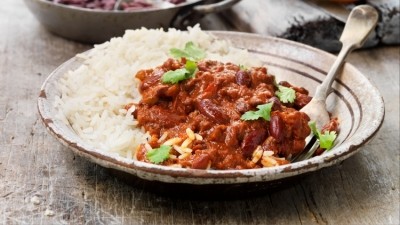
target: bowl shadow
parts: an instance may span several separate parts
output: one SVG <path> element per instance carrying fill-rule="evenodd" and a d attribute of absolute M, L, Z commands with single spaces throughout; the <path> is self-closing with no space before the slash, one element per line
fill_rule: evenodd
<path fill-rule="evenodd" d="M 308 173 L 282 179 L 266 182 L 257 182 L 233 184 L 206 184 L 202 185 L 178 183 L 168 183 L 157 181 L 146 180 L 122 171 L 113 169 L 108 169 L 109 174 L 116 177 L 121 181 L 129 185 L 147 192 L 150 192 L 165 197 L 170 197 L 191 200 L 237 200 L 260 196 L 275 192 L 284 189 L 289 188 L 303 179 Z"/>

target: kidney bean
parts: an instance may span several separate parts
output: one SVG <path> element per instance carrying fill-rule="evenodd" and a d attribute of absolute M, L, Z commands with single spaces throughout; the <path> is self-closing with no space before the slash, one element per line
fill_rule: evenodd
<path fill-rule="evenodd" d="M 220 107 L 215 104 L 209 99 L 205 99 L 198 101 L 197 106 L 197 107 L 201 114 L 202 114 L 212 120 L 213 122 L 225 124 L 225 123 L 229 122 L 229 118 Z"/>
<path fill-rule="evenodd" d="M 282 119 L 279 115 L 280 114 L 272 114 L 271 117 L 269 125 L 269 134 L 276 139 L 276 141 L 280 142 L 283 140 L 284 136 L 285 125 L 283 120 Z"/>
<path fill-rule="evenodd" d="M 281 103 L 279 99 L 276 97 L 275 96 L 271 97 L 270 99 L 268 99 L 267 103 L 271 103 L 271 102 L 273 103 L 272 110 L 273 111 L 280 111 L 282 107 Z"/>
<path fill-rule="evenodd" d="M 246 157 L 251 157 L 253 153 L 257 146 L 261 144 L 265 139 L 267 135 L 267 131 L 263 129 L 258 129 L 260 130 L 254 130 L 246 134 L 244 138 L 241 146 L 243 155 Z"/>
<path fill-rule="evenodd" d="M 192 168 L 195 169 L 206 169 L 208 167 L 210 160 L 210 158 L 208 154 L 202 154 L 198 155 L 195 156 L 198 156 L 194 158 L 192 164 Z"/>
<path fill-rule="evenodd" d="M 261 145 L 261 149 L 264 151 L 272 151 L 276 154 L 279 151 L 277 143 L 274 137 L 270 136 L 269 135 Z"/>
<path fill-rule="evenodd" d="M 250 86 L 251 82 L 251 78 L 249 72 L 245 70 L 239 70 L 236 74 L 236 83 L 240 85 Z"/>
<path fill-rule="evenodd" d="M 292 86 L 289 82 L 285 81 L 281 81 L 280 80 L 279 85 L 287 87 L 292 87 Z"/>

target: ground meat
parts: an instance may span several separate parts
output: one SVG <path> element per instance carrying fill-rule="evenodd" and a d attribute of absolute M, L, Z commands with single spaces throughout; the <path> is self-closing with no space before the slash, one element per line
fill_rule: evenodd
<path fill-rule="evenodd" d="M 297 87 L 290 84 L 289 82 L 285 81 L 280 81 L 279 84 L 286 87 L 289 87 L 295 90 L 295 93 L 296 97 L 294 103 L 285 103 L 286 106 L 295 108 L 295 109 L 299 110 L 309 103 L 311 101 L 312 97 L 308 95 L 308 90 L 302 87 Z"/>
<path fill-rule="evenodd" d="M 178 60 L 168 59 L 164 64 L 154 69 L 139 71 L 135 77 L 141 80 L 140 91 L 143 97 L 140 103 L 136 105 L 134 116 L 142 127 L 152 135 L 158 138 L 167 133 L 167 138 L 181 137 L 185 139 L 185 130 L 189 128 L 194 132 L 200 135 L 203 139 L 194 141 L 190 144 L 192 151 L 187 157 L 180 157 L 179 149 L 173 152 L 175 156 L 163 162 L 163 165 L 178 164 L 182 166 L 197 169 L 213 168 L 218 169 L 243 169 L 258 168 L 263 166 L 262 161 L 258 160 L 260 152 L 266 152 L 274 157 L 278 164 L 288 163 L 283 158 L 298 154 L 304 147 L 305 143 L 304 139 L 309 135 L 310 129 L 308 125 L 309 116 L 297 110 L 309 102 L 308 91 L 303 88 L 291 86 L 288 82 L 280 84 L 291 87 L 295 90 L 299 100 L 292 105 L 282 104 L 274 94 L 277 90 L 275 77 L 269 74 L 265 67 L 242 69 L 234 64 L 208 60 L 198 61 L 198 71 L 193 78 L 182 81 L 177 84 L 165 84 L 160 81 L 162 74 L 167 71 L 185 67 L 185 59 Z M 260 119 L 243 121 L 240 117 L 249 110 L 257 110 L 256 106 L 270 102 L 273 104 L 270 120 Z M 137 156 L 138 160 L 147 161 L 145 156 L 146 148 L 140 147 Z"/>

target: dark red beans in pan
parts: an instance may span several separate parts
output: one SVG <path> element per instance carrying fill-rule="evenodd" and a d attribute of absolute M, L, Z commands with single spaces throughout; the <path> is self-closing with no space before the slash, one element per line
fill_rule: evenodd
<path fill-rule="evenodd" d="M 55 3 L 67 5 L 84 8 L 90 9 L 107 10 L 113 10 L 115 4 L 117 0 L 47 0 Z M 127 11 L 137 10 L 141 9 L 154 7 L 153 4 L 149 3 L 148 1 L 140 0 L 131 0 L 133 1 L 125 2 L 121 3 L 121 6 L 122 10 Z M 186 2 L 186 0 L 166 0 L 164 1 L 169 2 L 176 5 L 179 4 Z"/>

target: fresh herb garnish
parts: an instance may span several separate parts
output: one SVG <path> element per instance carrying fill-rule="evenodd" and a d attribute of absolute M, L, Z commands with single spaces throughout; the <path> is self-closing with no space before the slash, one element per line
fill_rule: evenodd
<path fill-rule="evenodd" d="M 260 110 L 254 111 L 249 111 L 242 115 L 241 118 L 243 120 L 256 120 L 260 118 L 262 118 L 269 122 L 270 118 L 270 115 L 273 103 L 269 103 L 261 105 L 259 105 L 256 107 Z"/>
<path fill-rule="evenodd" d="M 175 84 L 182 80 L 188 79 L 187 78 L 186 74 L 189 72 L 184 68 L 183 69 L 179 69 L 172 71 L 173 70 L 165 72 L 162 77 L 162 82 L 164 83 L 168 83 Z"/>
<path fill-rule="evenodd" d="M 329 150 L 333 147 L 334 140 L 336 139 L 337 135 L 335 131 L 325 131 L 323 134 L 317 129 L 315 121 L 310 121 L 309 124 L 309 126 L 314 135 L 318 138 L 320 143 L 320 147 L 324 149 Z"/>
<path fill-rule="evenodd" d="M 278 87 L 279 90 L 275 93 L 278 97 L 282 103 L 293 103 L 296 97 L 294 89 L 280 85 Z"/>
<path fill-rule="evenodd" d="M 187 60 L 185 65 L 185 69 L 186 69 L 190 76 L 191 77 L 193 77 L 197 69 L 197 63 L 193 61 Z"/>
<path fill-rule="evenodd" d="M 179 69 L 172 71 L 168 71 L 164 73 L 161 79 L 162 82 L 165 83 L 175 84 L 183 80 L 194 77 L 197 70 L 197 65 L 196 61 L 198 61 L 204 58 L 206 54 L 203 50 L 198 47 L 192 42 L 186 42 L 184 49 L 180 49 L 174 48 L 170 49 L 170 54 L 175 58 L 186 58 L 185 68 Z"/>
<path fill-rule="evenodd" d="M 158 148 L 153 149 L 148 152 L 147 152 L 146 156 L 149 160 L 149 161 L 153 163 L 158 164 L 164 161 L 169 158 L 170 150 L 173 148 L 170 146 L 166 145 L 162 145 Z"/>
<path fill-rule="evenodd" d="M 179 69 L 172 71 L 168 71 L 164 73 L 161 79 L 162 82 L 165 83 L 175 84 L 183 80 L 194 77 L 195 74 L 197 70 L 197 63 L 189 60 L 187 60 L 185 66 L 185 68 Z"/>
<path fill-rule="evenodd" d="M 204 50 L 201 49 L 192 42 L 187 42 L 185 45 L 184 49 L 180 49 L 174 48 L 170 49 L 170 55 L 174 57 L 175 58 L 181 58 L 183 57 L 191 61 L 198 61 L 204 58 L 205 58 L 206 54 Z"/>

